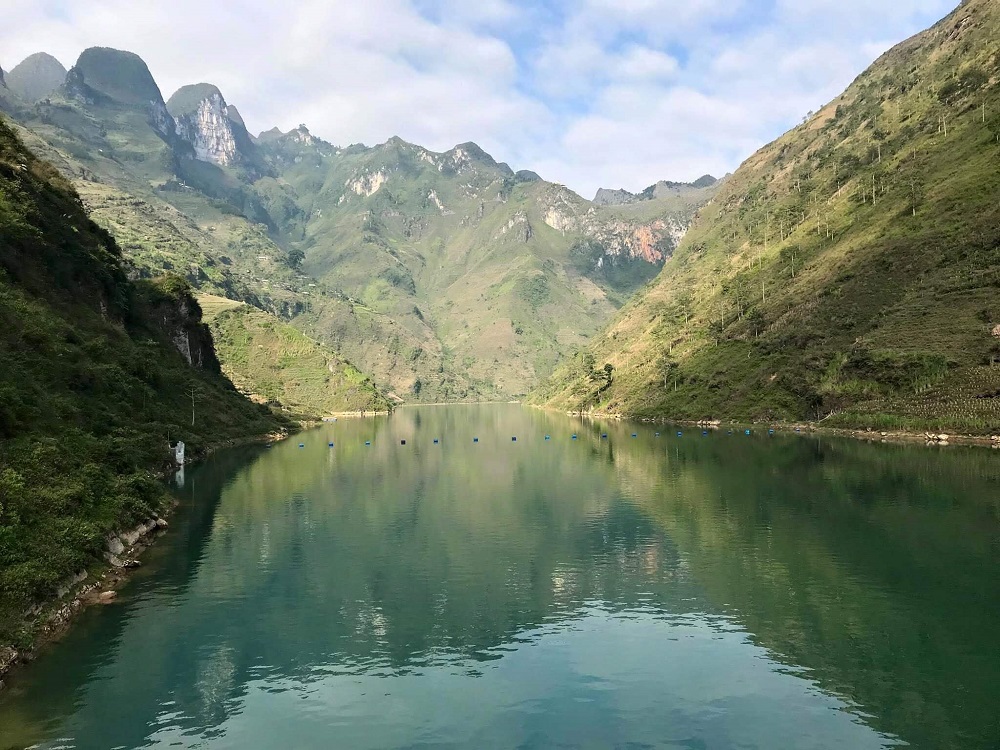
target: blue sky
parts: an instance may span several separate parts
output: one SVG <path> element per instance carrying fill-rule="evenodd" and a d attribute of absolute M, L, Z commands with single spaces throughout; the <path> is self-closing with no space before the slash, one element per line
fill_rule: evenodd
<path fill-rule="evenodd" d="M 314 133 L 339 145 L 382 142 L 394 134 L 438 151 L 471 139 L 516 169 L 528 168 L 591 197 L 598 186 L 638 190 L 659 179 L 693 179 L 708 171 L 719 176 L 842 91 L 880 53 L 953 11 L 958 0 L 477 0 L 390 0 L 211 3 L 200 0 L 175 0 L 169 4 L 139 0 L 4 0 L 0 13 L 0 64 L 7 70 L 28 54 L 45 49 L 69 67 L 84 47 L 102 45 L 135 51 L 146 60 L 166 97 L 185 82 L 213 81 L 240 110 L 251 131 L 307 124 Z"/>

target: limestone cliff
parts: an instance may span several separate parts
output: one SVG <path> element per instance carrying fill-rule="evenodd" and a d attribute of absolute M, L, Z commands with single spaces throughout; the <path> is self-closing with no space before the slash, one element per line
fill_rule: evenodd
<path fill-rule="evenodd" d="M 166 109 L 174 119 L 176 135 L 193 148 L 195 157 L 200 160 L 224 166 L 230 166 L 245 161 L 251 141 L 238 110 L 228 105 L 221 92 L 212 84 L 196 84 L 180 88 L 167 102 Z"/>

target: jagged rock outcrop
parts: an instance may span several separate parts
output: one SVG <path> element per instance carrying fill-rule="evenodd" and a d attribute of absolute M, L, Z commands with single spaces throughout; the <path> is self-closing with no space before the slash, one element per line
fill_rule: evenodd
<path fill-rule="evenodd" d="M 26 102 L 34 102 L 44 98 L 53 93 L 65 82 L 67 71 L 63 65 L 54 57 L 44 52 L 40 52 L 29 56 L 11 70 L 7 75 L 7 87 Z"/>
<path fill-rule="evenodd" d="M 155 321 L 190 366 L 216 373 L 222 372 L 216 352 L 211 331 L 202 318 L 202 309 L 195 298 L 189 285 L 178 277 L 168 277 L 159 284 L 155 295 L 147 301 L 149 318 Z"/>
<path fill-rule="evenodd" d="M 239 113 L 234 107 L 229 106 L 218 88 L 210 84 L 201 83 L 182 87 L 171 97 L 166 106 L 167 110 L 174 119 L 176 136 L 193 147 L 195 158 L 227 167 L 245 160 L 252 142 Z"/>

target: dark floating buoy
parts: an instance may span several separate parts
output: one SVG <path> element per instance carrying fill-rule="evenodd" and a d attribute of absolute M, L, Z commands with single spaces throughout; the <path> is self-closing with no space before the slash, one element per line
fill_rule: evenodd
<path fill-rule="evenodd" d="M 769 429 L 769 434 L 774 435 L 772 434 L 776 434 L 775 433 L 774 429 Z"/>
<path fill-rule="evenodd" d="M 474 437 L 473 441 L 474 443 L 478 443 L 479 442 L 479 438 L 478 437 Z"/>
<path fill-rule="evenodd" d="M 366 441 L 365 444 L 367 446 L 371 446 L 371 442 L 370 441 Z"/>
<path fill-rule="evenodd" d="M 602 434 L 601 437 L 603 439 L 607 439 L 608 435 L 605 433 L 606 434 Z"/>
<path fill-rule="evenodd" d="M 544 439 L 547 441 L 551 440 L 551 436 L 547 435 L 546 435 Z"/>
<path fill-rule="evenodd" d="M 516 436 L 512 436 L 511 440 L 512 442 L 516 442 L 517 440 Z"/>
<path fill-rule="evenodd" d="M 682 437 L 683 436 L 683 432 L 682 431 L 678 431 L 677 434 L 678 437 Z"/>
<path fill-rule="evenodd" d="M 745 429 L 745 435 L 749 436 L 750 434 L 751 436 L 751 430 L 747 429 L 746 431 Z"/>
<path fill-rule="evenodd" d="M 727 434 L 732 435 L 733 433 L 732 429 L 731 431 L 730 429 Z"/>
<path fill-rule="evenodd" d="M 334 447 L 334 442 L 329 442 L 328 447 Z"/>
<path fill-rule="evenodd" d="M 655 435 L 655 437 L 660 437 L 661 433 L 660 432 L 656 432 Z"/>
<path fill-rule="evenodd" d="M 578 435 L 574 434 L 573 436 L 572 434 L 572 440 L 576 440 L 578 439 Z"/>
<path fill-rule="evenodd" d="M 298 447 L 301 448 L 305 448 L 304 443 L 300 443 Z"/>
<path fill-rule="evenodd" d="M 632 433 L 631 437 L 633 438 L 637 438 L 637 434 L 636 433 Z"/>
<path fill-rule="evenodd" d="M 435 438 L 433 441 L 434 444 L 438 444 L 439 443 L 439 439 Z"/>
<path fill-rule="evenodd" d="M 404 439 L 403 438 L 400 442 L 401 445 L 405 446 L 406 444 L 406 440 Z"/>

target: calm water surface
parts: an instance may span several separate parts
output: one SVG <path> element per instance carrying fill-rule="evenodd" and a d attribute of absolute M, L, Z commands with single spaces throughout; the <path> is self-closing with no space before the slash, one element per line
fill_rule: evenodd
<path fill-rule="evenodd" d="M 404 408 L 390 418 L 339 422 L 272 447 L 229 451 L 186 473 L 173 526 L 114 605 L 87 611 L 76 628 L 0 694 L 0 748 L 593 748 L 959 748 L 1000 748 L 1000 456 L 988 450 L 885 446 L 825 438 L 686 432 L 646 426 L 587 423 L 515 406 Z"/>

